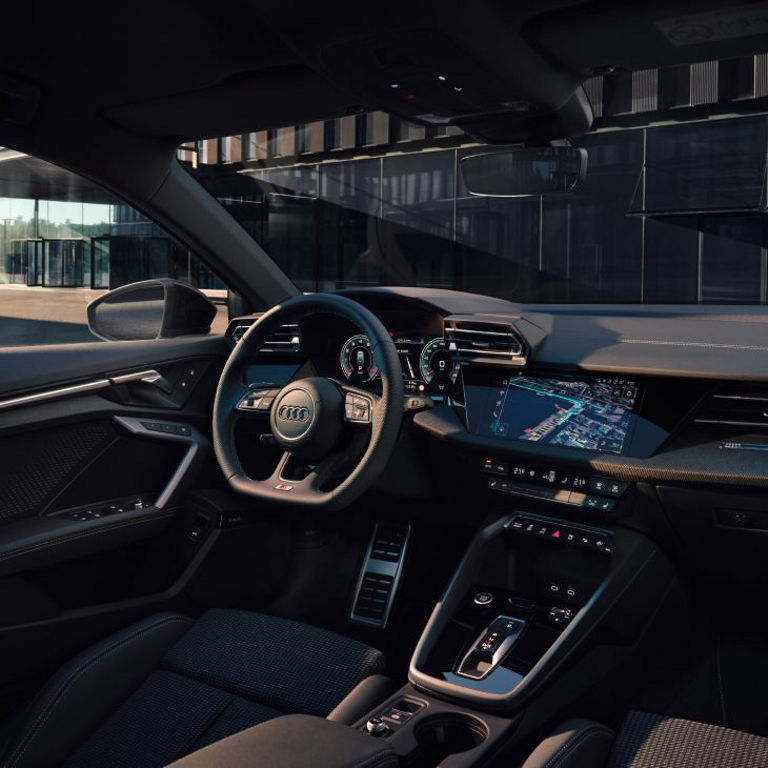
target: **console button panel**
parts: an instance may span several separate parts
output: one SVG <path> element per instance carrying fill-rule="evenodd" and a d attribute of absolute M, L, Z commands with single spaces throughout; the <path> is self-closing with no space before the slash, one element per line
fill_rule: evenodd
<path fill-rule="evenodd" d="M 508 529 L 515 533 L 531 536 L 558 544 L 578 547 L 608 554 L 613 552 L 613 536 L 610 532 L 598 529 L 575 526 L 533 516 L 517 515 L 507 524 Z"/>
<path fill-rule="evenodd" d="M 393 703 L 389 704 L 383 709 L 372 716 L 363 727 L 364 732 L 379 738 L 386 738 L 394 733 L 425 707 L 425 703 L 410 697 L 402 697 Z"/>
<path fill-rule="evenodd" d="M 481 460 L 480 470 L 488 475 L 487 486 L 492 491 L 587 508 L 605 512 L 611 511 L 617 500 L 629 489 L 629 482 L 614 479 L 589 475 L 581 472 L 562 468 L 554 468 L 523 462 L 510 462 L 490 457 L 486 457 Z"/>

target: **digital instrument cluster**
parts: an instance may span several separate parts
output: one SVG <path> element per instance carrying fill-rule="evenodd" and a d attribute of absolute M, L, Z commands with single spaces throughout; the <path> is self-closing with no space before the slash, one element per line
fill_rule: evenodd
<path fill-rule="evenodd" d="M 396 331 L 391 331 L 390 335 L 395 343 L 401 365 L 404 384 L 406 392 L 422 392 L 436 394 L 445 393 L 456 380 L 459 370 L 458 363 L 454 362 L 449 354 L 443 337 L 425 338 L 422 334 Z M 380 373 L 373 359 L 370 341 L 364 334 L 356 334 L 345 341 L 340 352 L 340 365 L 341 371 L 346 380 L 355 385 L 363 385 L 373 382 L 379 377 Z"/>

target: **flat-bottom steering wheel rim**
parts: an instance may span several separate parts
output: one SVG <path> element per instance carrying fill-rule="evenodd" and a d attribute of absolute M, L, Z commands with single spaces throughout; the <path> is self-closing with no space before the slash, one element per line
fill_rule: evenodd
<path fill-rule="evenodd" d="M 342 508 L 353 502 L 375 482 L 388 462 L 398 437 L 403 411 L 403 383 L 400 363 L 395 345 L 382 323 L 370 310 L 348 298 L 332 294 L 317 293 L 295 297 L 275 306 L 256 320 L 233 350 L 222 371 L 214 400 L 212 429 L 214 453 L 230 487 L 242 494 L 276 503 L 316 508 Z M 316 485 L 343 455 L 331 453 L 320 463 L 320 474 L 303 481 L 282 480 L 281 469 L 287 459 L 285 453 L 271 477 L 266 480 L 255 480 L 247 475 L 240 460 L 235 443 L 235 425 L 239 417 L 237 406 L 250 389 L 244 381 L 247 368 L 255 364 L 265 339 L 286 322 L 297 322 L 302 318 L 315 313 L 331 314 L 343 318 L 356 325 L 369 338 L 373 362 L 380 371 L 382 388 L 381 396 L 340 385 L 348 393 L 359 392 L 371 398 L 370 436 L 367 448 L 358 462 L 342 481 L 330 490 L 322 490 Z M 287 384 L 280 394 L 299 384 L 300 379 Z M 276 407 L 282 401 L 279 394 L 274 402 Z M 318 410 L 324 403 L 317 402 Z"/>

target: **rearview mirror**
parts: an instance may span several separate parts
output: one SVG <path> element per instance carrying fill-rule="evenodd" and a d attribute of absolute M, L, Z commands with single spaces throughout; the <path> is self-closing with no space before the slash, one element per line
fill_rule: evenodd
<path fill-rule="evenodd" d="M 147 340 L 187 335 L 208 333 L 217 310 L 215 305 L 199 290 L 179 281 L 164 278 L 133 283 L 114 289 L 90 303 L 87 308 L 88 327 L 93 334 L 105 340 Z"/>
<path fill-rule="evenodd" d="M 463 157 L 460 167 L 464 183 L 471 196 L 508 197 L 534 195 L 557 191 L 570 191 L 579 185 L 586 174 L 587 162 L 587 153 L 584 149 L 562 146 L 533 148 L 518 148 Z"/>

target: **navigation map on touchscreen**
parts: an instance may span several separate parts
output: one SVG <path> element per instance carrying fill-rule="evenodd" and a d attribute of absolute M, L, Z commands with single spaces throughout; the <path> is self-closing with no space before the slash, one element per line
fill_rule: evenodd
<path fill-rule="evenodd" d="M 522 375 L 505 381 L 492 408 L 490 432 L 496 436 L 535 442 L 608 452 L 617 454 L 621 453 L 631 424 L 632 411 L 637 395 L 635 383 L 618 380 L 596 379 L 591 381 L 561 380 L 546 377 Z"/>

